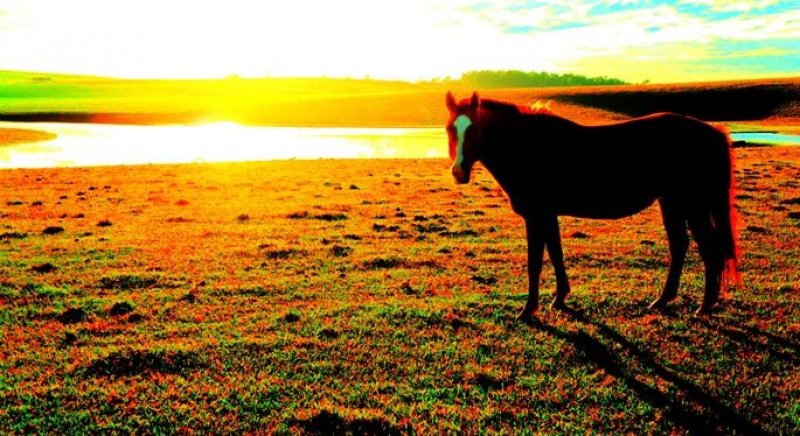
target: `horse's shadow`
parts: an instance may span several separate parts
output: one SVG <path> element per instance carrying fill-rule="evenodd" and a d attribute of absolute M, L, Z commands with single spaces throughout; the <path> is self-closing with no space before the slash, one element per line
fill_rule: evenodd
<path fill-rule="evenodd" d="M 577 322 L 586 326 L 592 326 L 594 331 L 599 332 L 595 336 L 579 328 L 577 332 L 566 331 L 539 320 L 531 321 L 530 326 L 547 333 L 570 344 L 589 361 L 624 384 L 639 397 L 664 413 L 665 418 L 693 433 L 705 433 L 729 430 L 743 434 L 762 434 L 766 432 L 755 422 L 764 422 L 763 417 L 745 417 L 735 409 L 727 405 L 701 387 L 672 370 L 662 365 L 654 354 L 641 348 L 613 329 L 601 322 L 591 319 L 584 311 L 574 308 L 568 308 L 561 311 Z M 681 392 L 667 394 L 641 381 L 636 377 L 642 370 L 666 380 L 677 388 Z M 636 361 L 629 364 L 620 357 L 623 352 Z M 602 342 L 616 343 L 617 352 Z M 696 407 L 686 407 L 687 401 Z"/>
<path fill-rule="evenodd" d="M 796 339 L 779 336 L 762 330 L 735 319 L 727 319 L 723 321 L 712 318 L 699 318 L 695 320 L 705 327 L 727 337 L 731 341 L 747 349 L 766 349 L 774 358 L 791 363 L 800 366 L 800 338 Z M 734 309 L 747 312 L 753 310 L 745 302 L 731 301 L 730 306 Z"/>

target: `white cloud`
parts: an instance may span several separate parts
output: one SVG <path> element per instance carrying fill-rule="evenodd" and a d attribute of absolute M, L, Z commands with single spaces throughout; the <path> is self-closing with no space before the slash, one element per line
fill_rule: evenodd
<path fill-rule="evenodd" d="M 774 40 L 800 40 L 800 8 L 770 15 L 739 13 L 717 21 L 701 14 L 692 15 L 673 5 L 643 7 L 640 2 L 621 0 L 615 2 L 538 0 L 532 8 L 517 0 L 386 1 L 372 0 L 301 0 L 273 1 L 225 0 L 167 1 L 159 0 L 119 1 L 95 0 L 0 0 L 0 69 L 58 70 L 132 76 L 222 76 L 234 73 L 246 75 L 307 75 L 395 77 L 408 78 L 455 75 L 469 69 L 509 69 L 548 70 L 586 68 L 582 73 L 627 77 L 632 71 L 624 66 L 628 59 L 648 60 L 649 69 L 670 68 L 669 63 L 712 56 L 711 47 L 720 40 L 762 42 L 765 49 Z M 682 4 L 697 4 L 718 11 L 757 10 L 780 3 L 772 0 L 753 1 L 682 0 Z M 614 7 L 599 15 L 592 15 L 592 8 L 599 5 Z M 603 65 L 619 67 L 616 73 Z"/>
<path fill-rule="evenodd" d="M 720 12 L 743 12 L 762 9 L 779 4 L 782 0 L 750 0 L 746 1 L 738 0 L 684 0 L 680 3 L 687 4 L 703 5 L 710 7 L 712 10 Z"/>

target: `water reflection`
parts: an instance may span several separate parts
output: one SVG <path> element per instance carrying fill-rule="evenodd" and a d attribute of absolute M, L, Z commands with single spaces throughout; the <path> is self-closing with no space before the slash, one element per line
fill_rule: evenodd
<path fill-rule="evenodd" d="M 227 122 L 195 126 L 137 126 L 57 123 L 22 123 L 0 122 L 0 128 L 23 128 L 45 130 L 59 135 L 55 140 L 36 143 L 0 146 L 0 168 L 29 168 L 167 163 L 228 162 L 291 159 L 347 158 L 410 158 L 447 157 L 445 131 L 440 128 L 301 128 L 244 126 Z M 767 133 L 733 133 L 732 139 L 779 145 L 799 145 L 799 136 Z"/>
<path fill-rule="evenodd" d="M 416 158 L 443 157 L 447 155 L 444 131 L 440 128 L 301 128 L 244 126 L 227 122 L 196 126 L 134 126 L 56 123 L 21 123 L 1 122 L 0 127 L 40 129 L 59 135 L 54 141 L 0 147 L 0 168 L 27 168 L 170 163 L 227 162 L 291 159 L 346 158 Z"/>
<path fill-rule="evenodd" d="M 732 139 L 736 141 L 745 141 L 750 143 L 776 145 L 800 145 L 800 135 L 795 135 L 765 132 L 746 132 L 742 133 L 735 133 L 731 134 Z"/>

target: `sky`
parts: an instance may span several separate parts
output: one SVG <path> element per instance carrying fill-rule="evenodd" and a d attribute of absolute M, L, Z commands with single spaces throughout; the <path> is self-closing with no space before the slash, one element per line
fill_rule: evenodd
<path fill-rule="evenodd" d="M 393 0 L 0 0 L 0 70 L 77 73 L 118 77 L 158 78 L 191 78 L 289 76 L 364 77 L 411 80 L 457 77 L 465 71 L 511 69 L 615 77 L 634 83 L 661 83 L 772 77 L 800 76 L 800 0 L 690 0 L 612 1 L 574 0 L 569 2 L 552 0 Z"/>

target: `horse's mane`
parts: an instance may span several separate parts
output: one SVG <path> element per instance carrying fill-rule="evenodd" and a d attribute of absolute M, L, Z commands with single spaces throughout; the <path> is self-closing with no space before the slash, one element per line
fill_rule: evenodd
<path fill-rule="evenodd" d="M 480 104 L 482 109 L 490 111 L 496 115 L 510 118 L 525 117 L 527 123 L 536 120 L 543 122 L 552 127 L 557 126 L 578 126 L 581 125 L 556 113 L 550 109 L 550 102 L 542 103 L 541 101 L 537 101 L 528 105 L 519 105 L 507 102 L 489 99 L 481 99 Z"/>
<path fill-rule="evenodd" d="M 521 115 L 525 114 L 530 115 L 546 115 L 563 118 L 550 109 L 550 102 L 545 102 L 537 101 L 528 105 L 519 105 L 512 103 L 490 99 L 481 99 L 481 107 L 496 113 L 507 115 Z"/>

